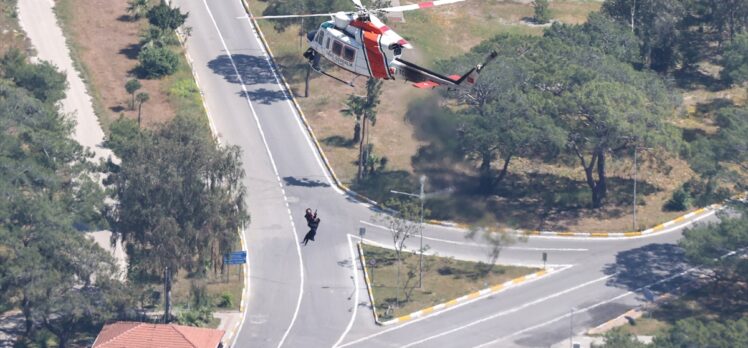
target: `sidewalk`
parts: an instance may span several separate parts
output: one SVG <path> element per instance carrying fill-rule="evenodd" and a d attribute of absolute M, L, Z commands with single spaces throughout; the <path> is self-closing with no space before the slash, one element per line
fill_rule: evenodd
<path fill-rule="evenodd" d="M 37 54 L 36 59 L 48 61 L 58 67 L 62 72 L 66 73 L 69 87 L 63 100 L 61 110 L 75 120 L 76 124 L 74 137 L 81 145 L 94 151 L 95 155 L 94 162 L 113 156 L 111 151 L 101 146 L 104 139 L 104 133 L 94 112 L 91 98 L 79 74 L 75 69 L 62 31 L 53 12 L 54 1 L 50 0 L 18 0 L 18 20 L 21 27 L 26 33 Z"/>

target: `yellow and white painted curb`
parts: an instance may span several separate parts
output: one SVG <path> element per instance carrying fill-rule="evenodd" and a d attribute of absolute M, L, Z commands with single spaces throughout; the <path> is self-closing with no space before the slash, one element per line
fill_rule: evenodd
<path fill-rule="evenodd" d="M 377 312 L 371 284 L 366 266 L 365 257 L 362 247 L 362 242 L 357 243 L 361 263 L 364 273 L 367 290 L 376 324 L 383 326 L 388 326 L 427 316 L 433 313 L 456 306 L 463 303 L 474 300 L 504 291 L 535 279 L 538 279 L 561 270 L 568 268 L 570 266 L 551 267 L 523 276 L 474 292 L 446 302 L 442 303 L 402 316 L 389 320 L 381 321 L 378 316 Z"/>
<path fill-rule="evenodd" d="M 236 336 L 244 321 L 246 314 L 245 312 L 249 294 L 249 265 L 246 263 L 241 265 L 245 282 L 242 289 L 242 296 L 240 304 L 240 310 L 241 320 L 237 321 L 230 327 L 226 329 L 222 341 L 229 347 L 233 347 Z M 211 116 L 204 97 L 204 93 L 199 83 L 199 80 L 194 68 L 194 62 L 186 49 L 187 45 L 187 36 L 186 38 L 179 29 L 175 31 L 179 41 L 183 48 L 185 58 L 189 66 L 196 86 L 200 94 L 201 103 L 207 118 L 211 132 L 217 141 L 220 143 L 220 139 Z M 237 231 L 243 251 L 248 251 L 242 228 Z"/>
<path fill-rule="evenodd" d="M 675 219 L 642 231 L 616 232 L 584 232 L 562 231 L 513 230 L 514 232 L 531 236 L 560 237 L 597 238 L 620 238 L 645 236 L 657 233 L 676 223 L 685 222 L 689 219 L 724 208 L 723 204 L 715 204 L 696 210 Z M 283 75 L 279 73 L 288 97 L 293 105 L 324 164 L 325 168 L 330 174 L 335 184 L 339 189 L 360 201 L 379 208 L 379 203 L 350 189 L 339 180 L 335 173 L 302 109 L 291 91 L 290 86 Z M 247 15 L 268 55 L 273 68 L 278 71 L 274 56 L 270 47 L 256 20 L 253 19 L 247 0 L 242 0 Z M 469 225 L 447 221 L 433 220 L 426 220 L 429 224 L 441 226 L 468 229 Z M 745 200 L 747 196 L 745 193 L 731 198 Z"/>

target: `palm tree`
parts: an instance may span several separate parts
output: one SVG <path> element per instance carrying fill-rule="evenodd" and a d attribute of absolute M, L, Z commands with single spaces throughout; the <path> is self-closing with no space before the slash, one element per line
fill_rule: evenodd
<path fill-rule="evenodd" d="M 137 20 L 145 16 L 148 11 L 149 0 L 130 0 L 128 3 L 127 12 L 133 20 Z"/>
<path fill-rule="evenodd" d="M 367 80 L 366 89 L 366 96 L 359 96 L 351 94 L 346 102 L 347 109 L 340 110 L 344 115 L 356 117 L 357 125 L 354 129 L 354 142 L 358 133 L 359 149 L 358 165 L 357 180 L 363 179 L 365 159 L 364 142 L 367 130 L 367 122 L 370 122 L 372 126 L 375 125 L 377 113 L 376 108 L 380 102 L 381 88 L 382 82 L 377 79 L 371 78 Z M 360 133 L 356 130 L 360 127 Z"/>
<path fill-rule="evenodd" d="M 126 82 L 125 87 L 126 91 L 131 95 L 131 99 L 128 106 L 130 110 L 134 110 L 135 108 L 135 92 L 142 87 L 141 83 L 136 79 L 131 79 Z"/>
<path fill-rule="evenodd" d="M 142 93 L 138 93 L 136 97 L 136 101 L 138 102 L 138 126 L 140 127 L 141 123 L 141 119 L 142 105 L 149 100 L 149 94 L 144 92 L 140 92 Z"/>

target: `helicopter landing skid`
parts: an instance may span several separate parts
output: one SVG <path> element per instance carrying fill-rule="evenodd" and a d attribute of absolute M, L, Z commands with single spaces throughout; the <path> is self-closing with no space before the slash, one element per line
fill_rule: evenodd
<path fill-rule="evenodd" d="M 354 79 L 349 82 L 346 81 L 338 77 L 328 73 L 322 70 L 317 66 L 316 68 L 312 62 L 308 62 L 312 70 L 323 75 L 331 78 L 339 82 L 351 87 L 355 87 L 353 83 L 355 80 L 359 75 L 357 75 Z"/>

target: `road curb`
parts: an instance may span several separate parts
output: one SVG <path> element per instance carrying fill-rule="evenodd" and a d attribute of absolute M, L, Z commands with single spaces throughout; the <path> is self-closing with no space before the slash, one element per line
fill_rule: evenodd
<path fill-rule="evenodd" d="M 378 202 L 352 190 L 342 183 L 336 175 L 319 142 L 312 128 L 284 76 L 277 67 L 273 53 L 257 21 L 253 19 L 247 0 L 242 0 L 243 6 L 253 27 L 268 55 L 268 60 L 282 81 L 287 94 L 292 103 L 308 134 L 313 141 L 317 152 L 321 157 L 326 169 L 333 179 L 335 185 L 345 193 L 362 202 L 370 204 L 378 208 L 383 209 Z M 515 229 L 508 231 L 529 236 L 589 238 L 595 239 L 602 238 L 616 238 L 639 237 L 654 234 L 673 224 L 681 222 L 713 210 L 719 210 L 723 208 L 724 204 L 712 204 L 651 228 L 641 231 L 615 232 L 586 232 L 564 231 L 548 231 Z M 439 226 L 465 229 L 469 229 L 470 225 L 448 221 L 434 220 L 425 220 L 429 224 Z M 746 199 L 747 194 L 736 195 L 733 199 Z"/>
<path fill-rule="evenodd" d="M 380 324 L 376 310 L 375 303 L 374 299 L 371 285 L 370 280 L 366 266 L 365 257 L 362 247 L 362 243 L 360 240 L 357 244 L 357 248 L 359 253 L 359 260 L 362 266 L 363 271 L 368 294 L 370 301 L 373 315 L 376 323 Z"/>
<path fill-rule="evenodd" d="M 193 61 L 187 50 L 187 39 L 178 28 L 175 32 L 182 48 L 184 56 L 188 64 L 196 86 L 200 96 L 201 103 L 207 119 L 210 130 L 218 143 L 221 144 L 220 139 L 207 106 L 202 88 L 200 86 L 198 77 L 195 72 Z M 228 328 L 225 333 L 223 341 L 227 343 L 227 347 L 233 347 L 237 336 L 246 316 L 246 303 L 248 302 L 249 290 L 249 267 L 247 262 L 242 267 L 244 278 L 244 283 L 242 289 L 242 296 L 240 302 L 240 306 L 241 320 L 235 323 L 232 328 Z M 246 241 L 242 229 L 238 229 L 237 232 L 243 251 L 248 252 Z"/>
<path fill-rule="evenodd" d="M 362 242 L 358 242 L 357 245 L 360 257 L 360 261 L 364 272 L 364 276 L 374 318 L 376 324 L 382 326 L 388 326 L 401 323 L 415 319 L 424 317 L 448 308 L 470 301 L 498 293 L 520 285 L 529 281 L 547 276 L 565 268 L 559 267 L 545 269 L 509 280 L 503 283 L 491 286 L 487 288 L 429 307 L 392 319 L 384 321 L 380 320 L 376 311 L 374 296 L 366 265 L 364 253 L 362 247 Z"/>

